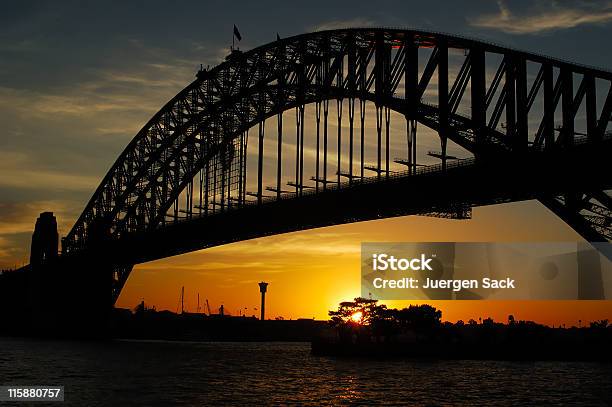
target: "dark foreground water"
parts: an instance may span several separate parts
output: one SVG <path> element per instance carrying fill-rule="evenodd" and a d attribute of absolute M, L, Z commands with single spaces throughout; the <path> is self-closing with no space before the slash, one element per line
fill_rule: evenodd
<path fill-rule="evenodd" d="M 152 405 L 168 406 L 177 405 L 322 405 L 354 404 L 366 405 L 612 405 L 612 364 L 548 362 L 528 363 L 484 361 L 430 361 L 334 359 L 311 356 L 309 343 L 208 343 L 121 341 L 105 343 L 51 342 L 0 338 L 0 384 L 37 385 L 64 385 L 66 402 L 53 405 L 97 406 Z"/>

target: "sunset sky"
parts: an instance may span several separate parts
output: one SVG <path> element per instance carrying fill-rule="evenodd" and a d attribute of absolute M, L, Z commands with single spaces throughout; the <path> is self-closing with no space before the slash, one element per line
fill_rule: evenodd
<path fill-rule="evenodd" d="M 382 1 L 312 1 L 300 3 L 275 1 L 188 1 L 172 4 L 166 1 L 105 2 L 69 1 L 28 1 L 3 4 L 0 20 L 0 230 L 0 268 L 21 266 L 29 257 L 29 242 L 36 217 L 43 211 L 53 211 L 58 218 L 60 236 L 67 233 L 112 163 L 147 120 L 192 80 L 199 65 L 215 65 L 222 61 L 231 43 L 232 25 L 237 24 L 244 38 L 239 47 L 245 50 L 275 40 L 277 32 L 285 37 L 319 29 L 372 26 L 407 27 L 465 35 L 611 70 L 612 64 L 609 43 L 612 33 L 612 1 L 436 1 L 418 2 Z M 256 314 L 259 298 L 257 281 L 268 280 L 268 316 L 325 318 L 329 309 L 359 294 L 360 243 L 364 241 L 569 241 L 581 239 L 574 231 L 536 201 L 475 208 L 472 220 L 463 221 L 418 217 L 404 217 L 299 232 L 241 242 L 136 266 L 116 305 L 131 308 L 141 300 L 158 309 L 177 310 L 181 286 L 185 287 L 187 309 L 195 312 L 197 293 L 216 310 L 222 303 L 231 314 Z M 444 319 L 456 320 L 491 316 L 504 321 L 508 314 L 550 324 L 577 324 L 577 320 L 612 319 L 612 302 L 458 302 L 435 303 L 443 311 Z"/>

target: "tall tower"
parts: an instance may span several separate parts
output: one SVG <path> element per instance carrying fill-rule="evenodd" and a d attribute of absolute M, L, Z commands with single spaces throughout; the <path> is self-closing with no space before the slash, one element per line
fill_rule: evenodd
<path fill-rule="evenodd" d="M 263 321 L 265 320 L 265 295 L 267 291 L 267 289 L 268 283 L 264 282 L 259 282 L 261 283 L 258 283 L 260 289 L 261 297 L 261 315 L 260 320 Z"/>
<path fill-rule="evenodd" d="M 42 212 L 36 221 L 35 228 L 32 236 L 30 262 L 33 265 L 39 265 L 52 259 L 57 257 L 58 253 L 58 237 L 57 222 L 53 212 Z"/>

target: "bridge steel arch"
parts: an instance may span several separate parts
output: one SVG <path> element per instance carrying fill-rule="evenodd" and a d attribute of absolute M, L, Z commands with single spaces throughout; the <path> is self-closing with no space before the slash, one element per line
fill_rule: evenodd
<path fill-rule="evenodd" d="M 377 141 L 376 164 L 371 169 L 381 181 L 391 176 L 388 138 L 390 110 L 402 114 L 406 122 L 406 156 L 400 161 L 409 176 L 419 173 L 416 152 L 416 130 L 418 122 L 437 131 L 440 139 L 440 170 L 444 172 L 452 164 L 446 150 L 449 139 L 473 154 L 477 162 L 512 159 L 516 162 L 528 154 L 571 150 L 577 144 L 608 145 L 612 105 L 612 76 L 610 72 L 461 37 L 423 31 L 377 28 L 322 31 L 282 39 L 246 52 L 234 51 L 224 62 L 208 71 L 199 71 L 196 79 L 163 107 L 132 140 L 108 172 L 69 234 L 62 241 L 63 257 L 85 252 L 102 239 L 117 241 L 130 236 L 158 230 L 179 221 L 179 212 L 187 219 L 210 216 L 250 205 L 247 196 L 254 196 L 256 205 L 268 203 L 262 178 L 264 121 L 277 116 L 278 140 L 282 140 L 282 112 L 296 109 L 296 134 L 295 181 L 291 183 L 292 191 L 282 190 L 280 156 L 275 187 L 270 188 L 278 200 L 334 189 L 347 188 L 364 182 L 363 142 L 358 143 L 362 152 L 353 151 L 353 138 L 358 139 L 352 123 L 365 117 L 365 100 L 375 104 Z M 612 240 L 609 185 L 539 199 L 590 241 Z M 328 175 L 327 146 L 321 151 L 319 142 L 327 144 L 328 101 L 338 100 L 338 111 L 342 111 L 342 101 L 348 101 L 350 150 L 346 164 L 341 153 L 332 156 L 337 172 Z M 305 178 L 303 167 L 304 105 L 315 104 L 317 133 L 317 165 L 312 182 Z M 257 191 L 249 194 L 246 185 L 247 145 L 258 145 Z M 115 301 L 133 265 L 125 260 L 113 271 L 113 297 Z M 586 132 L 575 130 L 580 109 L 584 108 Z M 187 190 L 187 209 L 181 212 L 177 198 Z M 249 129 L 256 126 L 258 143 L 249 142 Z M 537 131 L 529 132 L 534 113 L 538 115 Z M 200 192 L 193 190 L 194 176 L 200 179 Z M 336 138 L 338 151 L 342 145 L 340 130 Z M 460 55 L 456 70 L 450 64 Z M 325 136 L 318 134 L 322 120 Z M 541 113 L 535 113 L 537 104 L 543 105 Z M 467 114 L 459 108 L 468 104 Z"/>

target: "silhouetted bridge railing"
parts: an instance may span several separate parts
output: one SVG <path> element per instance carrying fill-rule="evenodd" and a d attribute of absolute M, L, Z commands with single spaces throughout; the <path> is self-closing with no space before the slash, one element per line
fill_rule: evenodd
<path fill-rule="evenodd" d="M 408 170 L 393 172 L 383 175 L 360 178 L 353 180 L 345 181 L 340 184 L 334 183 L 330 183 L 325 192 L 333 192 L 334 190 L 344 189 L 360 185 L 375 183 L 407 177 L 433 173 L 441 173 L 447 170 L 451 170 L 455 168 L 474 165 L 476 159 L 472 158 L 465 158 L 463 159 L 458 159 L 446 164 L 446 170 L 442 164 L 425 165 L 412 170 Z M 295 199 L 296 197 L 313 196 L 324 192 L 310 189 L 297 196 L 295 192 L 285 192 L 280 195 L 280 199 Z M 262 202 L 255 200 L 247 200 L 244 204 L 250 206 L 274 202 L 279 199 L 274 196 L 263 197 Z M 235 206 L 234 209 L 239 209 L 243 206 Z"/>
<path fill-rule="evenodd" d="M 345 181 L 339 185 L 335 183 L 331 184 L 328 188 L 329 190 L 344 189 L 355 185 L 372 183 L 418 175 L 436 173 L 443 173 L 454 168 L 472 166 L 476 163 L 476 159 L 472 157 L 470 158 L 459 158 L 445 164 L 439 163 L 440 164 L 423 165 L 411 170 L 398 171 L 383 175 L 373 176 Z M 583 136 L 574 138 L 574 145 L 576 146 L 588 144 L 590 141 L 587 136 Z M 282 199 L 292 199 L 297 196 L 294 192 L 280 194 Z M 268 203 L 276 201 L 277 197 L 265 197 L 262 203 Z M 304 192 L 303 195 L 314 195 L 318 193 L 315 189 L 311 189 Z M 247 200 L 246 205 L 256 205 L 260 203 L 255 200 Z M 604 141 L 612 140 L 612 134 L 608 133 L 604 137 Z M 540 146 L 536 149 L 544 152 L 544 148 Z"/>

